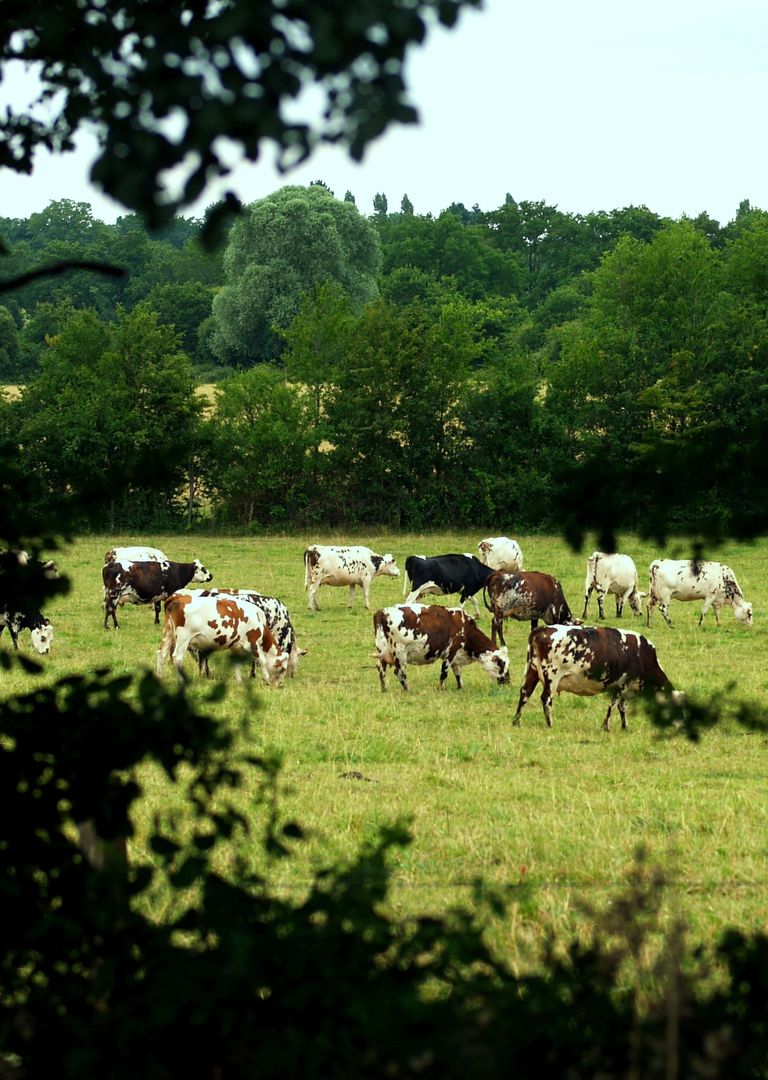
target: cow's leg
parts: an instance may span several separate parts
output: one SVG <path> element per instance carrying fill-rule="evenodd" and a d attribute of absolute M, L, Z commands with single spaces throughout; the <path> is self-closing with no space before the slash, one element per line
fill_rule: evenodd
<path fill-rule="evenodd" d="M 620 695 L 618 702 L 618 706 L 621 719 L 622 730 L 628 730 L 628 724 L 626 712 L 626 704 L 624 696 Z"/>
<path fill-rule="evenodd" d="M 538 625 L 539 620 L 537 617 L 531 619 L 531 630 L 532 630 L 536 629 Z"/>
<path fill-rule="evenodd" d="M 544 711 L 546 726 L 551 729 L 553 725 L 552 720 L 553 690 L 550 680 L 545 676 L 543 680 L 543 686 L 541 698 L 542 706 Z"/>
<path fill-rule="evenodd" d="M 308 596 L 308 610 L 313 611 L 319 611 L 320 609 L 317 600 L 317 593 L 320 582 L 313 579 L 309 587 Z"/>
<path fill-rule="evenodd" d="M 589 600 L 590 600 L 591 594 L 595 587 L 593 582 L 588 588 L 585 593 L 584 606 L 581 618 L 584 620 L 587 616 Z"/>
<path fill-rule="evenodd" d="M 625 598 L 625 594 L 615 594 L 616 608 L 616 614 L 617 618 L 621 617 L 623 613 L 623 609 Z"/>
<path fill-rule="evenodd" d="M 481 614 L 480 610 L 474 595 L 466 595 L 462 594 L 462 601 L 461 605 L 463 611 L 465 602 L 466 603 L 467 600 L 471 601 L 475 611 L 476 618 L 479 618 Z"/>
<path fill-rule="evenodd" d="M 522 710 L 525 705 L 538 684 L 539 678 L 538 672 L 534 664 L 529 664 L 525 674 L 524 682 L 521 688 L 515 717 L 513 723 L 514 726 L 519 726 L 520 724 Z"/>
<path fill-rule="evenodd" d="M 605 619 L 604 605 L 604 600 L 605 592 L 598 587 L 596 587 L 596 592 L 599 615 L 600 619 L 603 620 Z"/>
<path fill-rule="evenodd" d="M 164 625 L 160 648 L 158 650 L 156 656 L 156 674 L 159 679 L 162 675 L 162 671 L 164 664 L 168 661 L 174 646 L 176 634 L 176 630 L 175 625 L 169 616 Z"/>
<path fill-rule="evenodd" d="M 659 609 L 663 617 L 667 624 L 671 629 L 672 623 L 668 613 L 669 609 L 669 604 L 659 602 Z"/>
<path fill-rule="evenodd" d="M 355 584 L 350 584 L 349 589 L 348 606 L 350 610 L 354 607 L 355 588 Z M 366 603 L 366 608 L 369 605 Z"/>
<path fill-rule="evenodd" d="M 386 691 L 386 677 L 387 661 L 380 653 L 377 657 L 377 666 L 382 693 Z"/>
<path fill-rule="evenodd" d="M 154 622 L 157 626 L 160 622 L 160 617 L 161 601 L 154 601 L 155 616 Z"/>
<path fill-rule="evenodd" d="M 394 672 L 401 684 L 404 691 L 408 691 L 408 688 L 406 674 L 406 664 L 401 660 L 400 656 L 396 654 L 394 661 Z"/>
<path fill-rule="evenodd" d="M 361 583 L 361 587 L 362 589 L 365 609 L 369 611 L 371 610 L 370 601 L 370 591 L 371 579 L 364 577 Z"/>
<path fill-rule="evenodd" d="M 457 663 L 451 664 L 451 669 L 456 679 L 457 685 L 457 689 L 463 689 L 463 685 L 461 673 L 461 665 Z"/>
<path fill-rule="evenodd" d="M 177 633 L 176 638 L 176 643 L 173 649 L 172 656 L 172 661 L 176 669 L 178 680 L 181 685 L 185 684 L 187 679 L 183 671 L 183 662 L 189 646 L 189 638 L 183 634 Z"/>
<path fill-rule="evenodd" d="M 648 601 L 647 611 L 646 626 L 650 628 L 652 611 L 656 604 L 656 600 L 652 592 L 649 592 Z"/>
<path fill-rule="evenodd" d="M 450 667 L 449 661 L 447 659 L 443 659 L 441 664 L 438 688 L 440 691 L 444 690 Z"/>
<path fill-rule="evenodd" d="M 494 608 L 492 618 L 492 642 L 495 648 L 497 644 L 497 638 L 502 645 L 506 645 L 503 633 L 503 613 Z"/>
<path fill-rule="evenodd" d="M 119 625 L 116 616 L 116 602 L 114 596 L 105 594 L 105 608 L 104 629 L 108 629 L 108 622 L 110 615 L 112 617 L 114 629 L 118 629 Z"/>
<path fill-rule="evenodd" d="M 698 625 L 701 626 L 707 613 L 712 606 L 713 608 L 713 603 L 712 598 L 709 596 L 705 598 L 702 608 Z M 717 625 L 719 625 L 719 618 L 717 610 L 715 606 L 714 612 Z"/>

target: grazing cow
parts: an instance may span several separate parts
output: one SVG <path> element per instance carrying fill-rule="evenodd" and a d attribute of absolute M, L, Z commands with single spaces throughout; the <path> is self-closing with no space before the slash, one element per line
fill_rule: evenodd
<path fill-rule="evenodd" d="M 616 616 L 621 618 L 624 603 L 628 602 L 635 615 L 642 615 L 642 600 L 646 594 L 637 590 L 637 570 L 631 557 L 618 553 L 608 554 L 596 551 L 588 558 L 585 585 L 585 598 L 582 619 L 586 618 L 591 592 L 596 591 L 600 619 L 604 619 L 604 597 L 607 593 L 615 596 Z"/>
<path fill-rule="evenodd" d="M 105 610 L 104 628 L 107 629 L 108 619 L 111 614 L 115 630 L 119 628 L 116 616 L 116 607 L 126 603 L 155 605 L 155 623 L 159 623 L 159 606 L 169 595 L 193 582 L 206 583 L 212 580 L 212 575 L 197 559 L 190 563 L 139 561 L 124 565 L 118 562 L 107 563 L 102 570 Z"/>
<path fill-rule="evenodd" d="M 235 598 L 242 597 L 262 610 L 277 641 L 280 651 L 288 655 L 287 673 L 291 678 L 296 674 L 300 657 L 306 655 L 307 650 L 298 647 L 295 632 L 287 606 L 276 597 L 266 596 L 250 589 L 217 589 L 193 590 L 179 589 L 175 595 L 188 595 L 201 597 L 227 595 Z M 210 678 L 207 654 L 197 650 L 199 670 Z"/>
<path fill-rule="evenodd" d="M 353 607 L 355 586 L 362 588 L 365 609 L 370 610 L 369 591 L 372 580 L 379 575 L 400 576 L 393 554 L 378 555 L 366 546 L 340 546 L 314 545 L 307 548 L 304 553 L 305 576 L 304 588 L 308 590 L 308 610 L 320 610 L 317 601 L 317 591 L 321 585 L 349 586 L 349 608 Z"/>
<path fill-rule="evenodd" d="M 670 693 L 677 703 L 682 703 L 683 695 L 674 691 L 666 675 L 659 665 L 653 643 L 638 633 L 611 627 L 591 627 L 556 625 L 532 629 L 529 638 L 526 670 L 514 721 L 515 726 L 519 726 L 522 709 L 540 681 L 542 685 L 542 701 L 547 727 L 552 728 L 552 696 L 564 691 L 587 697 L 607 690 L 613 695 L 602 727 L 606 731 L 610 731 L 610 716 L 614 707 L 618 706 L 623 730 L 628 728 L 625 706 L 626 699 L 644 691 Z"/>
<path fill-rule="evenodd" d="M 662 559 L 653 561 L 649 569 L 649 595 L 646 624 L 650 625 L 652 611 L 657 604 L 668 626 L 672 626 L 668 613 L 670 599 L 677 599 L 683 601 L 704 600 L 699 621 L 700 627 L 709 608 L 713 609 L 717 625 L 720 626 L 719 615 L 720 608 L 727 604 L 732 606 L 735 620 L 750 627 L 753 619 L 752 604 L 745 601 L 732 569 L 726 565 L 714 561 Z"/>
<path fill-rule="evenodd" d="M 443 690 L 449 668 L 454 672 L 458 689 L 462 688 L 461 667 L 478 660 L 491 678 L 501 685 L 509 682 L 509 659 L 506 647 L 497 649 L 471 618 L 459 608 L 449 608 L 438 605 L 413 604 L 393 606 L 377 611 L 374 616 L 374 626 L 377 664 L 382 692 L 385 688 L 386 667 L 392 665 L 404 691 L 408 691 L 406 671 L 408 662 L 421 665 L 441 660 L 439 689 Z"/>
<path fill-rule="evenodd" d="M 162 641 L 156 660 L 157 676 L 161 676 L 163 664 L 170 658 L 174 662 L 180 682 L 184 682 L 182 666 L 187 650 L 192 647 L 205 655 L 213 651 L 230 650 L 234 655 L 245 656 L 259 664 L 265 684 L 273 686 L 281 686 L 288 668 L 288 654 L 281 650 L 262 610 L 242 596 L 223 595 L 213 596 L 188 591 L 169 595 L 166 601 Z M 241 673 L 238 665 L 236 677 L 241 682 Z"/>
<path fill-rule="evenodd" d="M 413 587 L 405 602 L 409 604 L 417 602 L 422 596 L 433 593 L 443 595 L 459 594 L 462 608 L 468 599 L 473 603 L 477 616 L 480 612 L 475 597 L 493 571 L 472 554 L 446 554 L 432 557 L 411 555 L 405 561 L 405 572 Z"/>
<path fill-rule="evenodd" d="M 521 621 L 531 620 L 531 630 L 536 628 L 540 619 L 548 624 L 560 623 L 565 624 L 576 624 L 557 577 L 531 570 L 506 575 L 503 571 L 494 571 L 487 580 L 484 587 L 483 596 L 486 608 L 492 612 L 492 639 L 495 644 L 497 637 L 504 645 L 503 619 L 509 617 Z"/>
<path fill-rule="evenodd" d="M 524 570 L 524 565 L 522 551 L 517 541 L 503 536 L 483 539 L 477 546 L 480 553 L 480 560 L 493 569 L 500 570 L 510 573 Z"/>
<path fill-rule="evenodd" d="M 0 635 L 7 626 L 14 648 L 18 650 L 18 636 L 21 630 L 30 629 L 33 647 L 39 654 L 44 655 L 49 652 L 53 638 L 53 628 L 51 622 L 38 611 L 14 612 L 0 611 Z"/>

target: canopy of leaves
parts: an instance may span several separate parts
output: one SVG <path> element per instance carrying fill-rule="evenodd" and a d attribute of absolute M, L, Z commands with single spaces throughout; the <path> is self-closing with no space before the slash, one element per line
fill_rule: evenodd
<path fill-rule="evenodd" d="M 393 122 L 410 123 L 418 116 L 406 93 L 403 68 L 407 45 L 424 39 L 430 19 L 452 26 L 463 6 L 479 6 L 481 0 L 371 0 L 353 8 L 344 0 L 224 0 L 214 4 L 197 0 L 149 5 L 143 0 L 61 0 L 51 7 L 10 0 L 4 4 L 0 44 L 0 66 L 15 60 L 30 65 L 40 78 L 46 110 L 9 110 L 0 125 L 0 166 L 30 172 L 36 146 L 59 152 L 72 149 L 74 136 L 84 124 L 96 124 L 102 148 L 91 177 L 112 197 L 158 225 L 201 195 L 209 179 L 228 173 L 219 138 L 224 134 L 246 158 L 257 161 L 266 142 L 274 143 L 280 165 L 285 168 L 302 160 L 321 142 L 342 143 L 354 159 Z M 296 120 L 296 109 L 288 108 L 311 83 L 320 91 L 321 105 L 310 120 Z M 177 194 L 167 194 L 164 175 L 179 166 L 185 175 Z"/>

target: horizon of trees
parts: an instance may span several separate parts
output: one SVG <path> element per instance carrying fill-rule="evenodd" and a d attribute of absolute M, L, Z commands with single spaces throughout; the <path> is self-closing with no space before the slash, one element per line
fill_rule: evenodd
<path fill-rule="evenodd" d="M 201 247 L 192 222 L 180 221 L 155 240 L 130 216 L 108 231 L 83 204 L 53 203 L 45 215 L 14 224 L 18 258 L 30 262 L 59 250 L 103 256 L 117 238 L 135 258 L 132 271 L 118 283 L 82 273 L 24 287 L 0 313 L 0 357 L 7 381 L 25 381 L 20 396 L 2 402 L 0 424 L 17 438 L 45 490 L 79 493 L 86 478 L 116 459 L 175 460 L 164 474 L 145 466 L 125 489 L 90 501 L 91 520 L 131 527 L 198 521 L 238 528 L 379 523 L 397 527 L 437 527 L 447 522 L 507 522 L 509 528 L 567 527 L 577 542 L 588 507 L 607 531 L 620 525 L 642 532 L 689 528 L 693 518 L 684 495 L 692 455 L 705 458 L 702 496 L 709 503 L 711 532 L 737 527 L 748 535 L 762 528 L 766 517 L 753 493 L 765 483 L 750 452 L 764 422 L 768 336 L 768 214 L 743 202 L 733 222 L 721 229 L 709 219 L 665 221 L 643 207 L 575 218 L 546 205 L 512 200 L 491 213 L 446 211 L 436 218 L 380 209 L 367 218 L 319 184 L 304 188 L 287 186 L 246 210 L 232 228 L 228 246 L 210 254 Z M 182 407 L 198 380 L 216 379 L 214 412 Z M 680 455 L 679 481 L 655 482 L 659 453 Z M 91 432 L 100 386 L 108 388 L 97 445 Z M 240 340 L 239 363 L 222 364 L 219 342 Z M 581 499 L 570 498 L 590 462 L 594 473 Z M 163 426 L 179 410 L 172 446 L 166 446 Z"/>

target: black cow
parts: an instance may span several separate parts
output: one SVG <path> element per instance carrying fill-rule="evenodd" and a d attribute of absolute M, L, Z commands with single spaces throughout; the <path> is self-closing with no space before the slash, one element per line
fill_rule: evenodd
<path fill-rule="evenodd" d="M 407 604 L 415 603 L 424 595 L 431 593 L 447 595 L 459 593 L 462 607 L 467 599 L 471 600 L 475 608 L 476 614 L 481 614 L 474 595 L 481 590 L 486 580 L 494 571 L 472 555 L 464 554 L 446 554 L 433 557 L 411 555 L 405 561 L 406 580 L 410 579 L 412 590 L 406 599 Z"/>
<path fill-rule="evenodd" d="M 520 694 L 514 725 L 519 725 L 522 709 L 538 684 L 542 684 L 542 701 L 547 727 L 552 727 L 552 697 L 565 690 L 586 697 L 606 691 L 613 695 L 603 725 L 603 730 L 610 731 L 610 716 L 614 707 L 618 706 L 623 729 L 628 728 L 624 700 L 646 690 L 670 695 L 676 704 L 683 705 L 684 694 L 674 691 L 668 678 L 659 665 L 654 645 L 646 638 L 636 632 L 603 626 L 595 627 L 556 625 L 537 628 L 530 633 L 524 682 Z"/>
<path fill-rule="evenodd" d="M 490 575 L 484 585 L 483 596 L 486 608 L 492 612 L 492 639 L 495 645 L 497 638 L 504 644 L 503 621 L 506 616 L 521 621 L 530 620 L 532 629 L 536 628 L 540 619 L 548 624 L 571 624 L 579 622 L 573 616 L 558 579 L 551 575 L 534 571 L 521 571 L 511 574 L 498 570 Z"/>
<path fill-rule="evenodd" d="M 119 628 L 116 616 L 116 606 L 126 603 L 155 605 L 155 623 L 159 624 L 160 602 L 192 582 L 205 583 L 212 580 L 212 576 L 198 559 L 190 563 L 181 563 L 169 561 L 159 562 L 135 562 L 125 565 L 118 562 L 107 563 L 102 570 L 105 609 L 104 628 L 108 629 L 108 619 L 111 614 L 115 630 Z"/>

